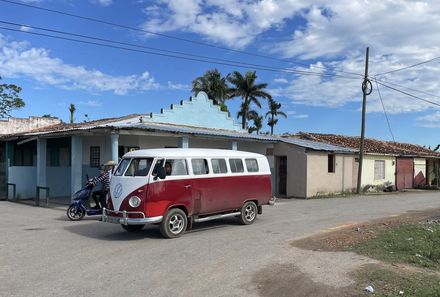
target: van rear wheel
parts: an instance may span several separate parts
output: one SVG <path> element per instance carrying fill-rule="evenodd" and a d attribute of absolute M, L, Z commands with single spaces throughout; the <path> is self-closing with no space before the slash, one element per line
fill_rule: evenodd
<path fill-rule="evenodd" d="M 248 225 L 252 224 L 255 220 L 257 216 L 258 208 L 257 210 L 257 205 L 252 201 L 248 201 L 243 205 L 241 209 L 241 213 L 239 217 L 239 220 L 241 224 Z"/>
<path fill-rule="evenodd" d="M 175 238 L 179 237 L 186 231 L 188 219 L 184 211 L 178 208 L 173 208 L 168 211 L 160 225 L 160 231 L 162 235 L 166 238 Z"/>

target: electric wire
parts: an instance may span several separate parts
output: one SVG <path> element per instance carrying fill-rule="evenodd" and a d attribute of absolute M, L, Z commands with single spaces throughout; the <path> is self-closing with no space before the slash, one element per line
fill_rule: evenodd
<path fill-rule="evenodd" d="M 39 10 L 62 15 L 80 19 L 92 22 L 98 23 L 130 30 L 135 31 L 141 32 L 166 38 L 194 44 L 201 46 L 205 46 L 209 47 L 237 53 L 266 59 L 300 65 L 305 67 L 309 67 L 310 65 L 293 61 L 255 53 L 248 52 L 241 50 L 233 49 L 208 43 L 190 39 L 183 38 L 172 35 L 161 33 L 151 31 L 126 25 L 104 20 L 80 15 L 58 10 L 41 7 L 33 5 L 26 3 L 22 3 L 9 0 L 0 0 L 0 2 L 7 3 L 20 6 Z M 358 73 L 350 72 L 339 70 L 333 70 L 336 72 L 359 76 L 364 76 Z M 313 66 L 317 68 L 327 69 L 328 68 L 317 66 Z"/>
<path fill-rule="evenodd" d="M 401 88 L 411 91 L 416 92 L 430 96 L 438 98 L 440 98 L 440 96 L 435 94 L 434 94 L 424 91 L 411 88 L 386 80 L 387 81 L 378 79 L 375 77 L 371 79 L 377 81 L 384 83 Z"/>
<path fill-rule="evenodd" d="M 387 74 L 393 73 L 404 70 L 411 68 L 428 63 L 435 61 L 440 59 L 440 57 L 437 57 L 421 62 L 411 65 L 400 68 L 393 70 L 377 74 L 374 75 L 376 76 L 381 76 Z"/>
<path fill-rule="evenodd" d="M 285 68 L 277 67 L 259 64 L 249 63 L 233 60 L 224 59 L 206 56 L 193 54 L 177 51 L 173 51 L 155 47 L 152 47 L 135 44 L 108 39 L 87 35 L 80 34 L 52 29 L 29 25 L 11 22 L 5 21 L 0 20 L 0 24 L 12 25 L 20 27 L 24 26 L 28 28 L 54 33 L 70 36 L 78 37 L 92 40 L 99 41 L 121 45 L 146 49 L 180 55 L 198 58 L 207 59 L 215 61 L 219 61 L 229 63 L 241 64 L 254 67 L 261 67 L 279 70 L 288 70 Z M 287 69 L 295 73 L 302 74 L 313 74 L 321 76 L 329 76 L 346 77 L 335 74 L 328 74 L 309 71 L 301 70 Z"/>
<path fill-rule="evenodd" d="M 385 107 L 381 94 L 378 82 L 375 79 L 375 81 L 377 88 L 378 93 L 381 103 L 383 110 L 387 123 L 389 131 L 393 140 L 393 142 L 396 142 L 395 139 L 394 135 L 392 131 L 390 123 Z"/>
<path fill-rule="evenodd" d="M 440 107 L 440 103 L 435 102 L 430 100 L 425 99 L 415 95 L 409 93 L 398 89 L 383 83 L 378 81 L 375 81 L 380 85 L 395 91 L 406 95 L 418 100 L 434 105 Z"/>
<path fill-rule="evenodd" d="M 22 30 L 5 27 L 0 26 L 0 30 L 5 30 L 34 35 L 47 37 L 57 39 L 92 45 L 117 49 L 128 51 L 141 53 L 155 55 L 172 58 L 206 63 L 210 64 L 214 64 L 244 68 L 248 69 L 250 64 L 244 64 L 241 62 L 229 61 L 231 62 L 223 62 L 215 60 L 210 60 L 214 58 L 201 59 L 164 53 L 142 50 L 126 47 L 108 44 L 65 37 L 48 34 L 29 31 L 22 31 Z M 288 73 L 292 74 L 315 76 L 329 76 L 333 77 L 336 76 L 347 79 L 359 79 L 352 77 L 340 76 L 333 74 L 327 74 L 282 68 L 275 68 L 268 66 L 260 65 L 262 66 L 252 66 L 253 69 L 272 72 Z M 252 65 L 258 65 L 257 63 Z"/>

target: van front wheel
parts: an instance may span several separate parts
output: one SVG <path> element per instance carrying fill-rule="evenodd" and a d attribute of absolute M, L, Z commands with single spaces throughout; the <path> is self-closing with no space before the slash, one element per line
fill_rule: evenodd
<path fill-rule="evenodd" d="M 160 231 L 162 235 L 166 238 L 174 238 L 179 237 L 186 231 L 187 225 L 187 217 L 184 211 L 178 208 L 173 208 L 168 211 L 160 225 Z"/>
<path fill-rule="evenodd" d="M 241 224 L 248 225 L 252 224 L 255 220 L 256 219 L 258 210 L 257 209 L 257 205 L 252 201 L 248 201 L 243 205 L 241 209 L 241 213 L 239 217 L 239 220 Z"/>

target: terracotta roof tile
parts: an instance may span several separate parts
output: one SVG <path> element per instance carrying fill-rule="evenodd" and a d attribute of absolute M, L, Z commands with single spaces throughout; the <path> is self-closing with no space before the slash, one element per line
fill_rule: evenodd
<path fill-rule="evenodd" d="M 366 138 L 364 144 L 365 152 L 369 153 L 386 154 L 402 156 L 440 157 L 440 152 L 437 152 L 418 145 L 388 141 L 384 141 L 368 138 Z M 326 143 L 339 146 L 347 147 L 355 149 L 359 149 L 360 141 L 360 137 L 347 136 L 331 134 L 327 134 L 304 132 L 299 132 L 293 136 L 301 139 Z"/>

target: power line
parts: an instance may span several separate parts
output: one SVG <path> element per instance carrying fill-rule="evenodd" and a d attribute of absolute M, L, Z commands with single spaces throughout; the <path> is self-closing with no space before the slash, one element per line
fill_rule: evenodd
<path fill-rule="evenodd" d="M 103 42 L 139 48 L 147 49 L 156 51 L 186 56 L 217 61 L 237 64 L 250 66 L 255 67 L 260 67 L 277 70 L 283 71 L 288 70 L 293 73 L 302 74 L 312 74 L 322 76 L 340 76 L 335 74 L 326 74 L 315 72 L 300 70 L 296 70 L 277 67 L 259 64 L 249 63 L 244 62 L 225 59 L 211 57 L 207 56 L 199 55 L 192 54 L 178 51 L 173 51 L 160 48 L 146 46 L 107 39 L 105 39 L 93 36 L 73 33 L 69 32 L 40 27 L 17 23 L 4 21 L 0 20 L 0 23 L 9 25 L 18 26 L 25 26 L 29 28 L 48 32 L 77 37 Z"/>
<path fill-rule="evenodd" d="M 430 96 L 438 98 L 440 98 L 440 96 L 435 94 L 434 94 L 424 91 L 411 88 L 395 83 L 391 82 L 387 80 L 388 81 L 378 79 L 375 77 L 374 76 L 373 80 L 388 84 L 394 86 L 402 88 L 407 90 L 424 94 Z"/>
<path fill-rule="evenodd" d="M 432 62 L 436 60 L 440 59 L 440 57 L 437 57 L 421 62 L 411 65 L 400 68 L 393 70 L 377 74 L 374 76 L 379 76 L 387 74 L 393 73 L 404 70 L 418 66 L 424 64 Z M 1 1 L 3 0 L 0 0 Z"/>
<path fill-rule="evenodd" d="M 2 2 L 25 7 L 39 10 L 85 20 L 92 22 L 108 25 L 121 28 L 145 33 L 162 37 L 170 39 L 178 40 L 184 42 L 195 44 L 201 46 L 205 46 L 246 55 L 282 62 L 285 62 L 300 65 L 305 67 L 309 67 L 309 65 L 285 59 L 282 59 L 269 56 L 229 48 L 208 43 L 179 37 L 167 34 L 154 32 L 152 31 L 112 22 L 100 19 L 79 15 L 63 11 L 41 7 L 35 6 L 30 4 L 17 2 L 8 0 L 0 0 Z M 338 72 L 362 77 L 362 75 L 357 73 L 349 72 L 339 70 L 333 72 Z M 317 66 L 313 66 L 317 68 L 327 69 L 328 68 Z"/>
<path fill-rule="evenodd" d="M 393 90 L 398 92 L 409 96 L 418 100 L 423 101 L 430 104 L 440 107 L 440 104 L 433 101 L 428 100 L 417 96 L 401 90 L 395 88 L 385 84 L 378 81 L 375 81 L 379 84 L 385 87 Z"/>
<path fill-rule="evenodd" d="M 393 140 L 393 142 L 395 142 L 395 138 L 391 128 L 390 122 L 386 111 L 380 91 L 378 82 L 375 80 L 378 92 L 378 93 L 381 103 L 383 110 L 387 123 L 389 131 Z"/>
<path fill-rule="evenodd" d="M 41 36 L 63 40 L 86 44 L 89 44 L 98 46 L 111 48 L 140 53 L 155 55 L 185 60 L 201 62 L 205 63 L 222 65 L 238 67 L 243 68 L 249 68 L 249 65 L 259 65 L 257 64 L 251 64 L 233 61 L 228 62 L 224 62 L 216 60 L 212 58 L 208 58 L 202 59 L 176 55 L 165 53 L 134 49 L 132 48 L 101 43 L 99 42 L 88 41 L 77 39 L 59 36 L 48 34 L 29 31 L 22 31 L 22 30 L 5 27 L 0 27 L 0 29 L 17 32 L 34 35 Z M 265 71 L 286 73 L 303 75 L 318 76 L 337 76 L 337 75 L 324 74 L 320 73 L 288 69 L 280 68 L 276 68 L 268 66 L 262 65 L 257 66 L 253 66 L 254 69 Z M 358 79 L 352 77 L 338 76 L 346 79 Z M 68 33 L 63 33 L 68 35 Z M 113 42 L 109 40 L 108 42 Z"/>

